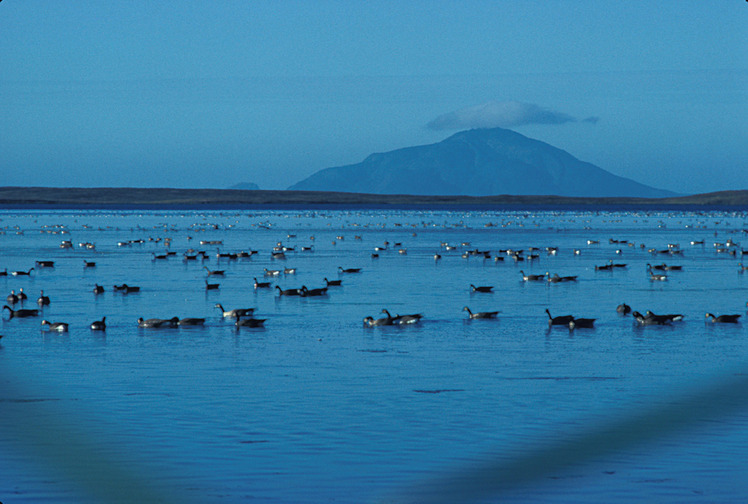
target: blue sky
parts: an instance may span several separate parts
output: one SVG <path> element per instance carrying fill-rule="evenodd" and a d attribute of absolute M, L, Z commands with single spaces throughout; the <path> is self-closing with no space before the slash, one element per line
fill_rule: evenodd
<path fill-rule="evenodd" d="M 91 1 L 7 0 L 0 2 L 0 185 L 183 187 L 225 187 L 242 182 L 254 182 L 264 189 L 284 189 L 322 168 L 357 163 L 372 153 L 437 142 L 463 128 L 500 124 L 563 149 L 610 172 L 659 187 L 685 193 L 748 188 L 748 3 L 742 0 L 645 2 L 641 1 L 322 1 Z"/>

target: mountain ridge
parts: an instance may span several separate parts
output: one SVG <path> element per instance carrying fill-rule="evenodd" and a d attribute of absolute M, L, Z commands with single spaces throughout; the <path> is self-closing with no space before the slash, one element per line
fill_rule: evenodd
<path fill-rule="evenodd" d="M 322 169 L 287 189 L 302 190 L 392 194 L 483 196 L 501 194 L 524 195 L 548 195 L 583 197 L 592 195 L 604 197 L 668 197 L 678 195 L 673 192 L 648 186 L 633 180 L 610 173 L 592 164 L 579 160 L 564 150 L 504 128 L 483 128 L 461 131 L 437 143 L 409 147 L 369 155 L 360 163 Z"/>

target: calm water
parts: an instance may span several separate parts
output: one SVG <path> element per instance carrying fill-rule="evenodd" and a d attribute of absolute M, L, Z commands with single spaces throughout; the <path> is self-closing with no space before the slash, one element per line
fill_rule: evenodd
<path fill-rule="evenodd" d="M 717 251 L 713 243 L 748 241 L 746 213 L 631 212 L 263 211 L 38 211 L 0 211 L 0 271 L 29 270 L 37 260 L 55 260 L 54 268 L 37 268 L 28 276 L 0 276 L 2 296 L 23 288 L 32 309 L 41 289 L 52 301 L 38 318 L 10 319 L 4 309 L 0 333 L 0 502 L 251 502 L 288 503 L 431 502 L 422 492 L 449 495 L 440 485 L 451 474 L 509 469 L 540 449 L 525 485 L 499 491 L 491 483 L 471 499 L 480 502 L 737 502 L 748 497 L 748 410 L 741 407 L 748 350 L 746 325 L 706 324 L 705 312 L 746 314 L 748 274 L 738 274 L 739 256 Z M 621 446 L 596 439 L 594 456 L 567 449 L 564 467 L 548 466 L 559 454 L 541 455 L 556 442 L 582 438 L 600 428 L 682 404 L 686 408 L 624 427 L 635 434 Z M 297 269 L 270 280 L 283 288 L 324 287 L 324 278 L 343 280 L 320 298 L 279 297 L 276 290 L 253 290 L 253 277 L 264 280 L 264 269 Z M 634 310 L 685 314 L 685 320 L 665 327 L 639 327 L 614 309 L 625 300 Z M 364 316 L 381 317 L 383 307 L 394 313 L 423 313 L 420 325 L 363 328 Z M 236 329 L 213 305 L 231 308 L 254 307 L 265 329 Z M 138 329 L 137 318 L 206 317 L 204 328 Z M 595 330 L 548 329 L 546 307 L 552 314 L 596 318 Z M 520 273 L 576 275 L 579 281 L 556 284 L 523 281 Z M 683 265 L 664 282 L 649 281 L 646 263 Z M 539 248 L 537 260 L 517 263 L 498 250 Z M 225 270 L 218 290 L 205 291 L 206 268 Z M 42 332 L 41 319 L 69 322 L 69 333 Z M 476 311 L 501 311 L 497 320 L 467 320 L 464 305 Z M 706 397 L 692 395 L 722 379 L 738 381 Z M 182 261 L 182 254 L 190 248 L 209 252 L 207 261 Z M 218 247 L 222 252 L 259 251 L 252 258 L 217 259 Z M 112 291 L 113 284 L 140 285 L 141 292 L 125 295 Z M 293 248 L 284 260 L 270 259 L 277 242 Z M 610 272 L 594 270 L 611 259 L 628 267 Z M 90 331 L 89 323 L 107 316 L 106 333 Z M 652 254 L 648 249 L 664 250 L 677 243 L 682 255 Z M 473 249 L 492 251 L 491 260 L 461 254 Z M 494 293 L 472 293 L 468 285 L 494 286 Z M 360 274 L 339 274 L 338 267 L 362 269 Z M 475 481 L 454 491 L 466 498 Z M 177 254 L 163 261 L 152 258 L 168 250 Z M 375 259 L 370 255 L 387 241 L 391 244 Z M 95 283 L 107 288 L 102 296 L 91 293 Z M 71 240 L 74 248 L 60 249 L 61 240 Z M 222 245 L 200 245 L 200 241 L 221 240 Z M 544 247 L 559 247 L 553 256 Z"/>

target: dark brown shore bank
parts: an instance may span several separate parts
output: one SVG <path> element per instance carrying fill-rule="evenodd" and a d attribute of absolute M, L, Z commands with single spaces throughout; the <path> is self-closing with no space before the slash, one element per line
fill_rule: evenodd
<path fill-rule="evenodd" d="M 311 205 L 398 206 L 410 205 L 421 206 L 543 206 L 618 206 L 623 205 L 661 207 L 667 206 L 748 207 L 748 190 L 726 191 L 666 198 L 598 198 L 548 196 L 523 196 L 501 195 L 480 197 L 458 196 L 385 195 L 356 193 L 264 190 L 181 189 L 167 188 L 62 188 L 40 187 L 0 187 L 0 206 L 23 206 L 32 207 L 53 205 L 90 207 L 127 205 L 132 206 L 199 206 L 208 205 L 231 206 L 260 205 L 264 206 Z"/>

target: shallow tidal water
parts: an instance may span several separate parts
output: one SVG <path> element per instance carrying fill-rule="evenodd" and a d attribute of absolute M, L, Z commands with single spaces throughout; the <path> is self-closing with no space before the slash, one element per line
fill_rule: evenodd
<path fill-rule="evenodd" d="M 0 333 L 0 500 L 5 503 L 166 502 L 368 503 L 373 502 L 739 502 L 748 497 L 748 410 L 745 406 L 748 342 L 747 324 L 708 324 L 704 313 L 746 315 L 748 274 L 740 273 L 741 241 L 748 241 L 746 212 L 605 211 L 273 210 L 76 210 L 0 211 L 0 272 L 0 293 L 22 290 L 30 297 L 22 307 L 34 308 L 41 289 L 52 301 L 38 317 L 10 319 L 3 309 Z M 641 312 L 684 314 L 684 320 L 670 325 L 641 327 L 615 310 L 622 301 Z M 343 281 L 322 297 L 280 297 L 276 289 L 253 289 L 254 278 L 285 288 L 324 288 L 324 278 Z M 206 317 L 204 327 L 138 329 L 137 318 Z M 394 314 L 423 313 L 421 322 L 406 326 L 364 327 L 363 317 L 381 318 L 384 307 Z M 214 306 L 219 302 L 227 309 L 252 307 L 265 328 L 238 328 Z M 545 311 L 596 319 L 594 329 L 549 328 Z M 577 276 L 575 283 L 524 282 L 520 273 Z M 682 265 L 664 281 L 651 281 L 646 264 Z M 496 320 L 468 320 L 464 305 L 475 311 L 500 311 Z M 69 322 L 69 333 L 42 331 L 41 320 Z M 520 249 L 539 258 L 516 263 L 504 250 Z M 183 254 L 189 249 L 207 251 L 207 260 L 183 261 Z M 218 258 L 220 252 L 258 251 L 249 258 Z M 139 285 L 139 293 L 114 293 L 113 284 Z M 271 250 L 280 243 L 289 248 L 284 259 L 272 259 Z M 208 279 L 218 290 L 205 290 L 206 269 L 226 272 Z M 89 324 L 106 316 L 106 332 L 90 331 Z M 612 260 L 627 266 L 610 271 L 594 270 Z M 267 277 L 264 271 L 296 268 L 296 273 Z M 491 293 L 472 292 L 470 285 L 494 287 Z M 490 259 L 464 253 L 471 250 L 490 251 Z M 360 273 L 341 273 L 338 268 L 361 268 Z M 153 256 L 168 251 L 177 253 L 163 260 Z M 104 294 L 93 295 L 95 284 L 105 286 Z M 9 274 L 34 268 L 28 277 Z M 34 264 L 54 260 L 53 269 Z"/>

